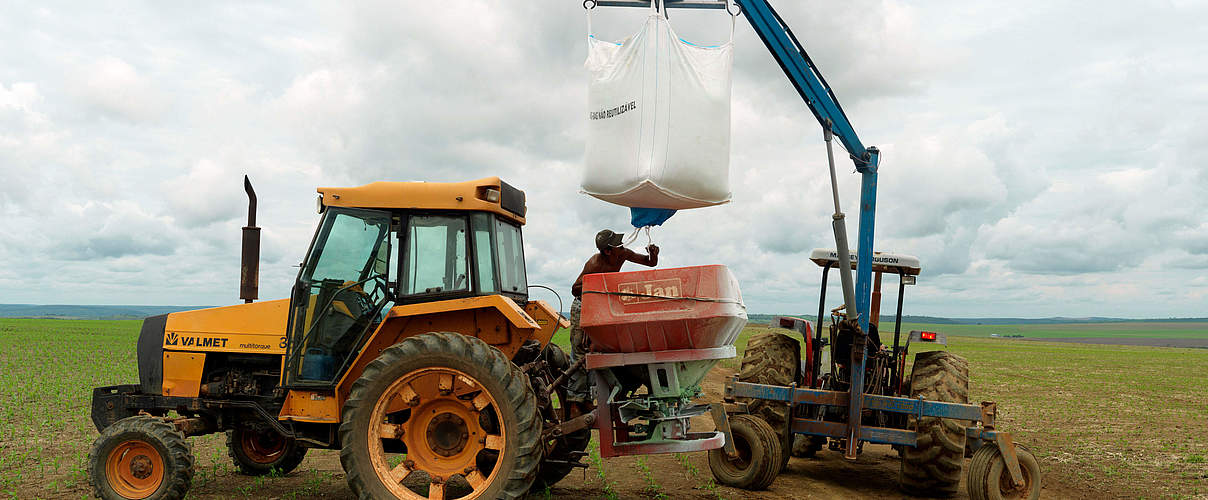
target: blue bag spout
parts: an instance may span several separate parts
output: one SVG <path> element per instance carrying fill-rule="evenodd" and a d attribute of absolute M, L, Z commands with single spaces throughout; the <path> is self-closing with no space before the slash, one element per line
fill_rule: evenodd
<path fill-rule="evenodd" d="M 631 225 L 636 228 L 654 226 L 658 226 L 662 224 L 677 212 L 673 209 L 649 208 L 631 207 Z"/>

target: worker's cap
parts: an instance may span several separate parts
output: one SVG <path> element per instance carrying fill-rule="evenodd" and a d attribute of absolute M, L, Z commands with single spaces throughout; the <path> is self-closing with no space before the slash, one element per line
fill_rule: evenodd
<path fill-rule="evenodd" d="M 619 234 L 607 229 L 605 229 L 596 234 L 595 240 L 597 248 L 601 250 L 611 247 L 620 247 L 623 243 L 623 235 Z"/>

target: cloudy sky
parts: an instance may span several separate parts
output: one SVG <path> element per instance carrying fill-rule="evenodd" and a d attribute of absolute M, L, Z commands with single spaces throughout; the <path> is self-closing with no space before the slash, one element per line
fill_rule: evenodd
<path fill-rule="evenodd" d="M 313 231 L 315 187 L 358 185 L 377 180 L 461 181 L 497 174 L 528 193 L 527 257 L 530 280 L 568 291 L 600 228 L 626 229 L 629 212 L 578 193 L 586 129 L 585 16 L 578 0 L 504 1 L 223 3 L 119 2 L 3 2 L 0 17 L 0 303 L 222 305 L 237 302 L 239 230 L 246 208 L 240 177 L 250 175 L 259 194 L 263 236 L 261 297 L 285 297 Z M 925 271 L 906 297 L 907 313 L 950 316 L 1208 316 L 1208 160 L 1199 149 L 1208 143 L 1208 30 L 1206 2 L 834 2 L 774 1 L 830 82 L 865 144 L 882 148 L 877 249 L 918 255 Z M 745 21 L 740 21 L 735 40 L 730 205 L 681 212 L 655 233 L 664 266 L 722 263 L 734 269 L 752 313 L 807 312 L 816 308 L 819 269 L 805 258 L 814 247 L 832 247 L 826 158 L 819 127 Z M 717 42 L 728 36 L 728 19 L 719 12 L 672 12 L 672 24 L 685 39 Z M 600 38 L 622 39 L 643 22 L 640 10 L 599 9 L 595 25 Z M 840 172 L 845 211 L 856 213 L 858 177 L 844 161 Z"/>

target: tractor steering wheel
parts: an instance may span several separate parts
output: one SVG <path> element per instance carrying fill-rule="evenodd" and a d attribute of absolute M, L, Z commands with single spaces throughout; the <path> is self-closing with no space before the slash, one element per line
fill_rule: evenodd
<path fill-rule="evenodd" d="M 368 279 L 373 281 L 373 290 L 365 295 L 369 298 L 380 295 L 384 298 L 387 294 L 386 285 L 386 275 L 382 274 L 378 274 Z"/>

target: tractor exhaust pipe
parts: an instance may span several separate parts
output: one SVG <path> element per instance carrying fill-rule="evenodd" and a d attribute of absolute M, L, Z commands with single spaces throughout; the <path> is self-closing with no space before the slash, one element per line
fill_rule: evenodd
<path fill-rule="evenodd" d="M 260 228 L 256 226 L 256 217 L 257 197 L 248 177 L 244 175 L 244 187 L 249 199 L 247 226 L 242 228 L 242 236 L 240 298 L 246 303 L 250 303 L 258 298 L 258 271 L 260 247 Z"/>

